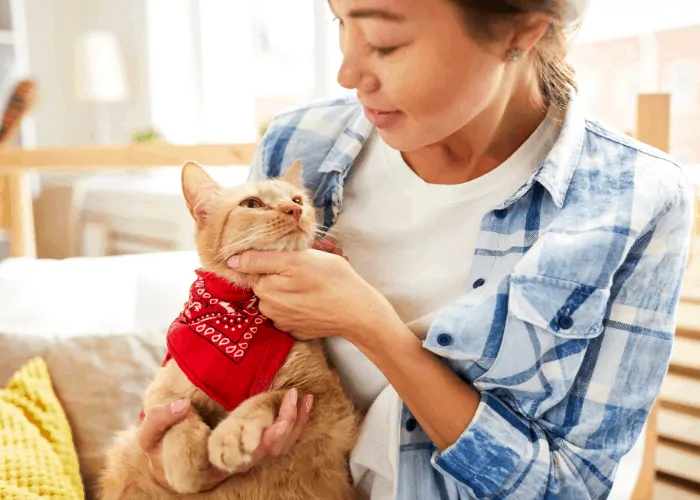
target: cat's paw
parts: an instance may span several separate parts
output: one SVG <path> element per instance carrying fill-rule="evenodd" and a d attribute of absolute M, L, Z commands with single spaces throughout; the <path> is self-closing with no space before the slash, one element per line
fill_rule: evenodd
<path fill-rule="evenodd" d="M 209 460 L 214 467 L 230 472 L 235 472 L 241 469 L 245 469 L 252 462 L 253 454 L 260 444 L 263 432 L 266 428 L 272 424 L 272 419 L 260 417 L 256 418 L 237 418 L 232 415 L 222 422 L 213 430 L 209 440 Z"/>
<path fill-rule="evenodd" d="M 186 494 L 200 492 L 202 487 L 202 471 L 209 466 L 207 445 L 211 430 L 203 422 L 189 420 L 176 425 L 167 432 L 162 442 L 162 461 L 165 478 L 172 489 L 177 493 Z"/>

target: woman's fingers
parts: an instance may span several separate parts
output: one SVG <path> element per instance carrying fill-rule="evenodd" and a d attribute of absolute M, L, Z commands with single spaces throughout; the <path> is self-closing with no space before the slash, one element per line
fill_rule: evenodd
<path fill-rule="evenodd" d="M 305 395 L 299 402 L 299 395 L 297 389 L 290 389 L 283 397 L 278 416 L 272 425 L 264 431 L 260 445 L 253 454 L 251 462 L 235 472 L 240 473 L 245 472 L 269 455 L 278 456 L 292 448 L 299 438 L 309 420 L 310 412 L 313 402 L 313 395 Z M 161 441 L 167 430 L 180 421 L 186 416 L 190 406 L 189 401 L 184 400 L 168 405 L 158 406 L 150 409 L 138 429 L 137 438 L 140 447 L 147 453 L 152 474 L 163 486 L 168 487 L 163 470 L 161 458 Z M 203 491 L 211 489 L 231 475 L 227 472 L 211 467 L 203 472 Z"/>
<path fill-rule="evenodd" d="M 182 420 L 187 414 L 190 406 L 190 402 L 186 400 L 181 400 L 167 405 L 162 405 L 151 408 L 146 414 L 137 431 L 137 441 L 142 450 L 147 454 L 150 472 L 157 481 L 165 488 L 170 489 L 166 479 L 162 464 L 161 451 L 161 441 L 166 432 L 174 425 Z"/>
<path fill-rule="evenodd" d="M 320 251 L 331 252 L 338 249 L 335 245 L 331 240 L 327 238 L 323 238 L 323 239 L 315 241 L 313 248 Z"/>
<path fill-rule="evenodd" d="M 324 239 L 319 240 L 314 243 L 313 248 L 317 250 L 322 251 L 341 256 L 343 256 L 343 252 L 338 247 L 331 239 L 327 238 L 322 238 Z"/>
<path fill-rule="evenodd" d="M 273 425 L 286 423 L 291 428 L 296 420 L 297 416 L 297 411 L 298 393 L 297 389 L 293 388 L 286 392 L 282 400 L 278 416 Z"/>
<path fill-rule="evenodd" d="M 149 454 L 160 447 L 160 442 L 167 431 L 174 425 L 184 419 L 188 412 L 190 405 L 189 400 L 182 400 L 166 405 L 162 405 L 151 408 L 146 414 L 137 431 L 137 440 L 143 451 Z"/>
<path fill-rule="evenodd" d="M 310 416 L 310 412 L 313 404 L 313 394 L 308 394 L 303 397 L 298 408 L 297 418 L 293 427 L 287 435 L 283 445 L 276 451 L 278 456 L 281 453 L 285 453 L 291 449 L 296 444 L 309 420 Z"/>

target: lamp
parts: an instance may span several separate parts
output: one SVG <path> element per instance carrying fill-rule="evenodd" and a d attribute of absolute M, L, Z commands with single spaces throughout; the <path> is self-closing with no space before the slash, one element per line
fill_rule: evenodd
<path fill-rule="evenodd" d="M 97 139 L 100 144 L 106 144 L 111 141 L 109 107 L 110 103 L 123 102 L 129 98 L 129 92 L 123 55 L 118 39 L 114 33 L 103 30 L 96 30 L 85 33 L 77 40 L 75 50 L 75 63 L 76 91 L 78 98 L 96 104 L 97 130 Z"/>

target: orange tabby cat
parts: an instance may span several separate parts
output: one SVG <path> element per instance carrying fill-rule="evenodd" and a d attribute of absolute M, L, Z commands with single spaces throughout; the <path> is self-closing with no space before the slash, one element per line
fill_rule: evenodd
<path fill-rule="evenodd" d="M 144 399 L 144 410 L 188 397 L 192 402 L 190 414 L 168 431 L 163 440 L 162 458 L 165 475 L 169 483 L 179 494 L 165 490 L 150 476 L 147 458 L 136 443 L 136 427 L 121 432 L 106 454 L 107 462 L 101 481 L 101 498 L 105 500 L 130 499 L 257 500 L 350 500 L 355 498 L 348 470 L 347 458 L 356 440 L 358 425 L 357 415 L 342 389 L 338 376 L 329 366 L 320 342 L 295 342 L 269 390 L 246 400 L 230 413 L 190 382 L 173 359 L 159 370 Z M 226 258 L 245 250 L 299 250 L 309 248 L 313 242 L 316 227 L 313 207 L 301 185 L 301 165 L 298 159 L 282 178 L 222 189 L 199 165 L 190 162 L 183 167 L 182 180 L 186 203 L 196 222 L 196 243 L 203 269 L 248 287 L 252 280 L 226 267 Z M 272 424 L 278 413 L 283 395 L 291 388 L 297 388 L 300 394 L 314 394 L 314 402 L 309 421 L 298 441 L 287 455 L 267 459 L 247 472 L 234 475 L 212 490 L 198 494 L 200 471 L 210 463 L 223 470 L 233 470 L 249 461 L 252 452 L 258 446 L 263 430 Z"/>

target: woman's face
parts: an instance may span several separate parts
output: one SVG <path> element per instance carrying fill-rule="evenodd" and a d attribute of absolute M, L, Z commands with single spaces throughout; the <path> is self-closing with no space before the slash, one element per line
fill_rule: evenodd
<path fill-rule="evenodd" d="M 450 0 L 328 0 L 340 26 L 340 46 L 344 57 L 337 80 L 344 88 L 355 89 L 368 117 L 378 129 L 386 143 L 398 150 L 409 151 L 437 143 L 464 127 L 485 109 L 499 92 L 505 66 L 502 55 L 508 47 L 479 44 L 468 35 L 459 9 Z"/>

